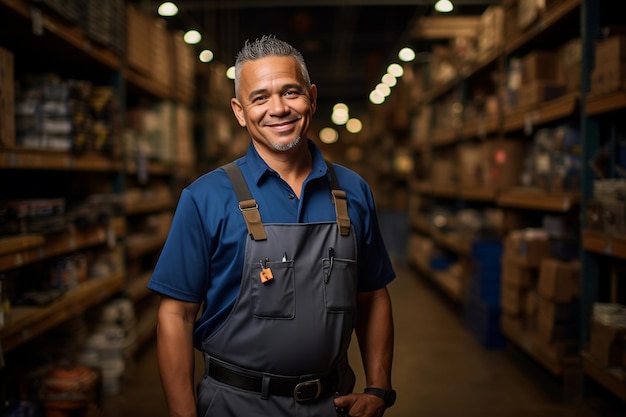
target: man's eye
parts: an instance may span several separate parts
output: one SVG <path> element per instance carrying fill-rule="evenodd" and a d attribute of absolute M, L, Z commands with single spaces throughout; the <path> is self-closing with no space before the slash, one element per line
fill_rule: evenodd
<path fill-rule="evenodd" d="M 263 96 L 257 96 L 252 99 L 252 102 L 257 103 L 265 100 L 267 98 Z"/>
<path fill-rule="evenodd" d="M 285 96 L 295 96 L 299 94 L 299 92 L 294 90 L 289 90 L 284 93 Z"/>

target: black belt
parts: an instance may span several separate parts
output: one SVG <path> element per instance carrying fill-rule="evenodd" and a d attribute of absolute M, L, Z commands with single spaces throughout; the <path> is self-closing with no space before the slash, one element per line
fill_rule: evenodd
<path fill-rule="evenodd" d="M 208 375 L 219 382 L 239 388 L 260 393 L 265 397 L 271 395 L 290 397 L 294 398 L 299 402 L 311 400 L 336 392 L 338 384 L 338 375 L 337 371 L 327 376 L 318 378 L 312 377 L 303 378 L 299 377 L 286 377 L 269 375 L 254 371 L 246 370 L 235 370 L 225 366 L 218 362 L 212 359 L 208 359 Z"/>

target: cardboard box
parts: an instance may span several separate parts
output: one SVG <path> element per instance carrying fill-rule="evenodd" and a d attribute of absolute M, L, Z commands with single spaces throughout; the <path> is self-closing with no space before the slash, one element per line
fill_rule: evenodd
<path fill-rule="evenodd" d="M 577 339 L 579 326 L 579 302 L 557 303 L 539 296 L 538 299 L 538 322 L 537 333 L 541 340 L 548 343 L 550 342 Z"/>
<path fill-rule="evenodd" d="M 622 327 L 612 326 L 600 323 L 592 320 L 591 325 L 589 347 L 589 353 L 595 358 L 599 365 L 606 367 L 623 367 L 623 338 L 626 337 L 626 328 Z"/>
<path fill-rule="evenodd" d="M 501 285 L 501 306 L 503 311 L 512 316 L 523 316 L 525 311 L 526 289 L 519 287 L 508 285 Z"/>
<path fill-rule="evenodd" d="M 622 35 L 617 36 L 611 36 L 605 39 L 596 42 L 595 47 L 595 68 L 599 67 L 610 61 L 626 62 L 626 36 Z"/>
<path fill-rule="evenodd" d="M 127 21 L 126 30 L 126 46 L 128 65 L 134 70 L 149 76 L 152 74 L 152 65 L 150 49 L 151 29 L 153 18 L 144 13 L 137 7 L 129 3 L 126 7 L 126 17 Z"/>
<path fill-rule="evenodd" d="M 615 60 L 609 60 L 597 66 L 592 70 L 591 79 L 591 91 L 595 94 L 605 94 L 624 89 L 626 86 L 626 63 Z"/>
<path fill-rule="evenodd" d="M 505 257 L 502 261 L 502 280 L 504 284 L 521 288 L 528 288 L 536 285 L 538 274 L 537 268 L 530 267 L 513 261 Z"/>
<path fill-rule="evenodd" d="M 487 142 L 486 148 L 488 165 L 483 171 L 485 175 L 484 182 L 486 186 L 493 187 L 501 189 L 513 187 L 519 185 L 521 181 L 521 175 L 525 158 L 528 151 L 528 143 L 522 140 L 508 139 L 503 139 Z"/>
<path fill-rule="evenodd" d="M 0 146 L 13 146 L 15 143 L 15 103 L 14 56 L 12 52 L 4 48 L 0 47 Z"/>
<path fill-rule="evenodd" d="M 579 261 L 574 261 L 566 262 L 549 258 L 542 261 L 539 269 L 538 290 L 541 296 L 549 300 L 556 302 L 569 302 L 580 296 L 580 275 L 581 265 Z"/>
<path fill-rule="evenodd" d="M 525 229 L 523 230 L 515 230 L 508 234 L 505 240 L 504 252 L 504 256 L 515 262 L 520 263 L 529 267 L 538 267 L 543 259 L 551 257 L 551 243 L 547 234 L 535 229 Z"/>
<path fill-rule="evenodd" d="M 524 30 L 528 29 L 531 25 L 537 21 L 544 12 L 546 7 L 545 0 L 517 0 L 517 25 L 520 30 Z"/>
<path fill-rule="evenodd" d="M 559 61 L 557 52 L 553 51 L 536 50 L 525 55 L 522 59 L 522 83 L 527 84 L 536 81 L 561 81 L 561 75 Z"/>
<path fill-rule="evenodd" d="M 534 106 L 544 102 L 550 101 L 565 95 L 565 87 L 562 82 L 554 81 L 542 81 L 536 80 L 521 85 L 519 92 L 518 105 L 520 107 Z"/>
<path fill-rule="evenodd" d="M 459 184 L 464 187 L 479 187 L 484 185 L 484 180 L 485 174 L 484 172 L 487 168 L 485 149 L 484 143 L 465 143 L 459 145 L 456 149 L 457 154 Z"/>
<path fill-rule="evenodd" d="M 501 47 L 504 40 L 504 7 L 497 5 L 491 5 L 481 14 L 478 30 L 478 52 L 488 52 L 493 51 Z"/>

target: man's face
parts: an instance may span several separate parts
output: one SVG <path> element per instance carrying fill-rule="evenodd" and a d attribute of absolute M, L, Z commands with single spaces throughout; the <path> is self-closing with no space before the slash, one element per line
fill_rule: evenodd
<path fill-rule="evenodd" d="M 238 97 L 231 100 L 232 109 L 240 125 L 247 128 L 256 146 L 260 146 L 272 152 L 289 150 L 304 142 L 315 110 L 317 90 L 315 86 L 308 88 L 300 73 L 296 60 L 290 57 L 277 57 L 273 56 L 243 63 L 240 75 Z"/>

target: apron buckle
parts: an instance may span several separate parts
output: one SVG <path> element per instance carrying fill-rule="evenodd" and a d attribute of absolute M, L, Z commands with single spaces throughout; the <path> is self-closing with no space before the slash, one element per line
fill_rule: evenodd
<path fill-rule="evenodd" d="M 293 394 L 294 398 L 299 402 L 307 401 L 311 400 L 316 399 L 320 396 L 322 389 L 320 378 L 315 380 L 305 381 L 297 384 L 294 389 Z"/>

